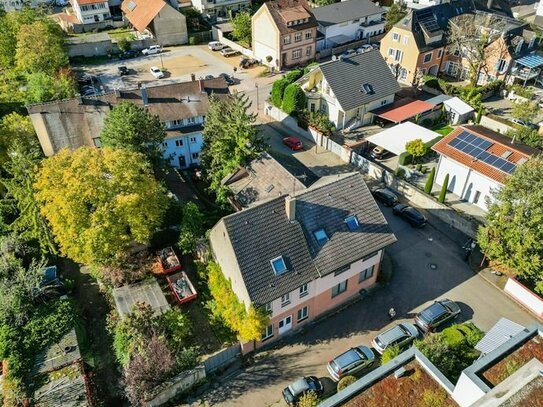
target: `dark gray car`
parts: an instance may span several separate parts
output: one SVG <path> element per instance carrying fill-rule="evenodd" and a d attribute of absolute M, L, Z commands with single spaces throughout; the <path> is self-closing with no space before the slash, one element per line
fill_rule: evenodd
<path fill-rule="evenodd" d="M 327 366 L 328 371 L 333 380 L 338 381 L 345 376 L 354 374 L 370 367 L 375 363 L 375 356 L 372 350 L 365 346 L 360 346 L 352 348 L 330 361 Z"/>
<path fill-rule="evenodd" d="M 394 346 L 398 346 L 402 349 L 412 343 L 420 334 L 416 326 L 410 323 L 401 323 L 383 332 L 373 339 L 372 344 L 375 349 L 381 354 L 389 347 Z"/>
<path fill-rule="evenodd" d="M 319 397 L 323 392 L 323 385 L 317 377 L 313 376 L 307 376 L 309 377 L 304 377 L 298 380 L 287 387 L 282 392 L 284 399 L 288 405 L 296 405 L 301 397 L 310 391 L 314 392 Z"/>
<path fill-rule="evenodd" d="M 458 316 L 461 311 L 459 306 L 455 302 L 448 299 L 444 299 L 442 300 L 436 301 L 431 305 L 416 315 L 415 322 L 424 332 L 432 331 L 447 321 Z"/>

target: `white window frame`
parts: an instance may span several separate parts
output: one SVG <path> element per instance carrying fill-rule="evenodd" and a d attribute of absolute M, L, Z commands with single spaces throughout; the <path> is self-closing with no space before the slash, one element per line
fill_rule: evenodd
<path fill-rule="evenodd" d="M 313 47 L 309 46 L 307 47 L 306 48 L 306 56 L 310 56 L 312 53 L 312 48 Z"/>
<path fill-rule="evenodd" d="M 283 38 L 283 45 L 288 45 L 292 42 L 291 41 L 290 35 L 288 35 Z"/>
<path fill-rule="evenodd" d="M 287 293 L 281 296 L 281 307 L 284 307 L 290 304 L 291 303 L 290 298 L 290 293 Z"/>
<path fill-rule="evenodd" d="M 392 35 L 392 40 L 395 42 L 400 42 L 401 36 L 399 33 L 393 32 Z"/>
<path fill-rule="evenodd" d="M 312 39 L 312 31 L 309 31 L 305 32 L 305 39 L 307 40 Z"/>
<path fill-rule="evenodd" d="M 308 313 L 308 306 L 304 306 L 297 311 L 297 321 L 298 323 L 303 321 L 307 319 L 309 314 Z"/>
<path fill-rule="evenodd" d="M 199 153 L 197 152 L 193 152 L 192 155 L 192 159 L 196 160 L 199 159 Z"/>
<path fill-rule="evenodd" d="M 269 324 L 264 330 L 263 335 L 261 341 L 264 341 L 272 337 L 273 337 L 273 324 Z"/>
<path fill-rule="evenodd" d="M 334 298 L 338 296 L 347 291 L 348 285 L 348 280 L 345 280 L 341 282 L 332 287 L 331 292 L 331 297 Z"/>
<path fill-rule="evenodd" d="M 404 35 L 403 38 L 403 43 L 404 45 L 408 45 L 409 41 L 409 37 L 406 35 Z"/>
<path fill-rule="evenodd" d="M 294 42 L 298 42 L 302 41 L 302 32 L 296 32 L 294 35 Z"/>
<path fill-rule="evenodd" d="M 439 49 L 437 54 L 437 58 L 440 59 L 442 58 L 443 50 L 441 49 Z"/>
<path fill-rule="evenodd" d="M 273 272 L 274 270 L 275 275 L 280 275 L 288 271 L 288 268 L 282 256 L 278 256 L 270 261 Z M 284 269 L 279 271 L 274 267 L 274 263 L 279 260 L 281 260 L 285 268 Z"/>
<path fill-rule="evenodd" d="M 269 313 L 270 313 L 270 316 L 273 312 L 273 306 L 272 302 L 271 302 L 264 304 L 264 310 Z"/>
<path fill-rule="evenodd" d="M 307 283 L 303 285 L 299 288 L 299 298 L 301 298 L 308 295 L 309 293 L 308 289 L 309 287 L 309 283 Z"/>
<path fill-rule="evenodd" d="M 175 140 L 175 143 L 176 147 L 183 147 L 183 140 L 181 139 L 177 139 L 179 140 Z"/>
<path fill-rule="evenodd" d="M 293 50 L 291 56 L 293 60 L 298 59 L 300 59 L 302 55 L 302 53 L 301 49 L 295 49 L 297 50 Z"/>
<path fill-rule="evenodd" d="M 192 143 L 196 143 L 196 137 L 190 137 L 190 142 Z"/>
<path fill-rule="evenodd" d="M 426 64 L 431 62 L 432 61 L 433 53 L 434 52 L 427 52 L 429 53 L 424 54 L 423 59 L 423 63 Z M 427 57 L 429 56 L 429 58 L 427 61 Z"/>
<path fill-rule="evenodd" d="M 391 48 L 389 48 L 388 51 L 388 56 L 394 57 L 395 55 L 395 49 Z"/>
<path fill-rule="evenodd" d="M 360 272 L 358 282 L 359 284 L 373 277 L 374 273 L 375 265 L 373 265 Z"/>

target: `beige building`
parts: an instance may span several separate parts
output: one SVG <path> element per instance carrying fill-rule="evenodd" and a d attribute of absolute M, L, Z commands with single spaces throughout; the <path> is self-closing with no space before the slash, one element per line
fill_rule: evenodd
<path fill-rule="evenodd" d="M 340 306 L 374 284 L 378 276 L 385 247 L 395 242 L 395 238 L 360 174 L 353 173 L 321 178 L 309 188 L 299 191 L 293 195 L 284 195 L 256 203 L 238 212 L 223 218 L 211 229 L 210 242 L 214 258 L 220 266 L 225 277 L 230 280 L 234 293 L 247 307 L 251 305 L 266 310 L 270 316 L 269 324 L 262 333 L 262 339 L 253 345 L 257 347 L 275 340 L 303 326 L 320 315 Z"/>
<path fill-rule="evenodd" d="M 305 0 L 275 0 L 264 3 L 252 18 L 252 45 L 254 56 L 265 64 L 278 69 L 293 66 L 304 65 L 314 60 L 316 50 L 317 22 Z"/>

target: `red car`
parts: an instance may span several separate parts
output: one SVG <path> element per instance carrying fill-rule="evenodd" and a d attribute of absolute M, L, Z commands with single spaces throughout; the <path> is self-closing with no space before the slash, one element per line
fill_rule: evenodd
<path fill-rule="evenodd" d="M 303 149 L 303 144 L 298 138 L 294 137 L 290 136 L 292 137 L 287 137 L 283 138 L 283 143 L 294 151 L 298 151 Z"/>

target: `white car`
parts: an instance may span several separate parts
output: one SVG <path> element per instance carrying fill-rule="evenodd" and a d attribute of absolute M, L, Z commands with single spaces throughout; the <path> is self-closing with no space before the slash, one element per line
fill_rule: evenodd
<path fill-rule="evenodd" d="M 161 53 L 163 50 L 160 45 L 153 45 L 148 48 L 142 50 L 142 54 L 145 55 L 149 55 Z"/>
<path fill-rule="evenodd" d="M 217 41 L 211 41 L 213 42 L 209 42 L 208 45 L 209 49 L 213 51 L 217 51 L 221 50 L 226 46 Z"/>
<path fill-rule="evenodd" d="M 164 74 L 159 67 L 154 66 L 150 68 L 150 72 L 154 78 L 159 79 L 164 78 Z"/>

